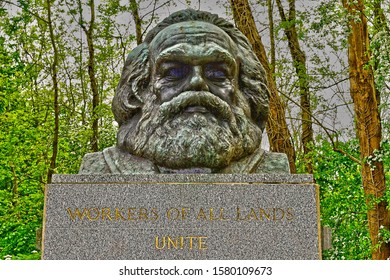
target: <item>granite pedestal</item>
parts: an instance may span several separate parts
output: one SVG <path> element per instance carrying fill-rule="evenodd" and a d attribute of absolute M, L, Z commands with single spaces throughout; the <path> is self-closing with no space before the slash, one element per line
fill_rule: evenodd
<path fill-rule="evenodd" d="M 162 174 L 155 175 L 54 175 L 52 184 L 46 187 L 43 245 L 43 259 L 216 259 L 321 259 L 319 213 L 318 189 L 310 175 L 222 174 L 200 174 L 182 175 Z"/>

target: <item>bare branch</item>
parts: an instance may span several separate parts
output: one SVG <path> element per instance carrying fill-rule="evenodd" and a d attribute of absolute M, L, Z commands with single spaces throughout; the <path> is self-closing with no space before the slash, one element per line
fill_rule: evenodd
<path fill-rule="evenodd" d="M 359 164 L 359 165 L 363 165 L 361 161 L 350 154 L 344 151 L 337 146 L 338 139 L 337 138 L 337 133 L 336 136 L 336 141 L 332 138 L 331 132 L 334 133 L 335 131 L 323 125 L 323 123 L 316 118 L 311 112 L 307 112 L 311 117 L 312 121 L 310 122 L 314 123 L 322 128 L 328 137 L 332 145 L 333 150 L 342 154 L 346 156 L 353 161 Z M 285 94 L 281 91 L 278 92 L 282 95 L 297 106 L 302 110 L 306 110 L 306 108 L 304 108 L 294 100 L 287 95 Z"/>
<path fill-rule="evenodd" d="M 340 80 L 335 82 L 335 83 L 328 85 L 317 87 L 314 89 L 327 89 L 332 87 L 337 86 L 337 85 L 349 80 L 349 77 L 347 77 L 345 78 Z"/>
<path fill-rule="evenodd" d="M 153 22 L 153 19 L 155 15 L 156 10 L 157 10 L 169 3 L 171 1 L 167 1 L 160 5 L 161 6 L 156 7 L 157 0 L 155 0 L 154 5 L 152 12 L 151 18 L 148 25 L 147 25 L 142 34 L 142 37 L 144 37 L 145 33 L 146 33 Z M 146 15 L 150 14 L 150 13 L 151 12 L 147 13 L 141 17 L 141 21 Z"/>
<path fill-rule="evenodd" d="M 152 18 L 154 17 L 155 11 L 159 9 L 169 3 L 171 1 L 167 1 L 157 7 L 156 8 L 157 0 L 154 1 L 154 6 L 152 10 L 152 11 L 149 12 L 144 14 L 141 18 L 142 21 L 144 18 L 145 17 L 151 13 L 152 13 Z"/>
<path fill-rule="evenodd" d="M 17 3 L 10 2 L 12 1 L 2 0 L 2 3 L 8 4 L 19 8 L 35 17 L 40 20 L 46 23 L 47 25 L 49 22 L 49 21 L 43 18 L 37 14 L 31 11 L 20 5 L 19 6 L 17 1 Z"/>

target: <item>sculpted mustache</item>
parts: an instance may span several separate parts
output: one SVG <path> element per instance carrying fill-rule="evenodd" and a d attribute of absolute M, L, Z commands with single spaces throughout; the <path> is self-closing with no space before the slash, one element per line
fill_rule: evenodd
<path fill-rule="evenodd" d="M 205 91 L 186 91 L 175 97 L 171 100 L 164 103 L 160 105 L 160 111 L 162 115 L 167 117 L 179 114 L 181 112 L 186 108 L 190 106 L 202 106 L 208 109 L 211 113 L 216 114 L 226 120 L 231 120 L 233 117 L 233 113 L 230 107 L 230 105 L 220 98 L 213 94 L 209 92 Z"/>

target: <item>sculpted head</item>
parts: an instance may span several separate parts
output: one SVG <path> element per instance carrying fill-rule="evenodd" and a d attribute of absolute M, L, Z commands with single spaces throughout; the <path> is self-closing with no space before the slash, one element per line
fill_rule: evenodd
<path fill-rule="evenodd" d="M 231 24 L 225 20 L 206 12 L 191 10 L 184 10 L 171 15 L 149 32 L 144 42 L 132 51 L 127 58 L 112 106 L 115 118 L 119 125 L 117 144 L 119 148 L 137 156 L 149 159 L 158 165 L 175 169 L 198 167 L 205 167 L 213 169 L 220 169 L 235 161 L 251 154 L 259 148 L 268 113 L 268 90 L 266 84 L 264 71 L 243 34 Z"/>

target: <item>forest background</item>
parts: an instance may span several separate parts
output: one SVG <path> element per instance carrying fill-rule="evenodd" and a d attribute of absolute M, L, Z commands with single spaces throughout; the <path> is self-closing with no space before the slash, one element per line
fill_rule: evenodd
<path fill-rule="evenodd" d="M 125 60 L 128 54 L 157 22 L 174 11 L 189 7 L 216 13 L 234 23 L 247 36 L 266 71 L 271 94 L 270 103 L 271 110 L 263 145 L 273 151 L 284 152 L 288 155 L 293 173 L 312 173 L 320 189 L 321 224 L 332 229 L 332 248 L 323 251 L 323 259 L 386 259 L 390 257 L 389 205 L 390 197 L 390 33 L 389 28 L 390 0 L 339 0 L 317 1 L 279 0 L 182 1 L 141 0 L 0 0 L 0 259 L 40 259 L 40 251 L 36 247 L 36 235 L 42 225 L 45 184 L 51 182 L 52 174 L 77 174 L 83 154 L 98 151 L 115 144 L 117 125 L 113 118 L 110 105 Z"/>

